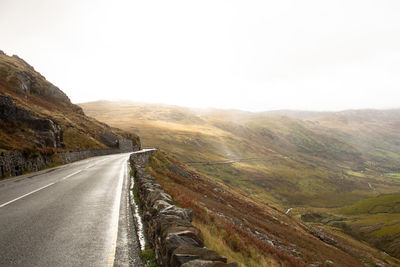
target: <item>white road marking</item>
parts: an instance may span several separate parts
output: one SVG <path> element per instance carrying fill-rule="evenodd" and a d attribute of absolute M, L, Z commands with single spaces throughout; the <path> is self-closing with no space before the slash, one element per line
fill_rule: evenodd
<path fill-rule="evenodd" d="M 82 172 L 82 170 L 78 170 L 80 171 L 77 171 L 69 175 L 68 175 L 61 180 L 64 180 L 71 177 L 72 176 L 73 176 L 81 172 Z"/>
<path fill-rule="evenodd" d="M 83 171 L 81 170 L 68 175 L 59 181 L 53 182 L 49 184 L 37 189 L 30 192 L 12 200 L 0 205 L 0 209 L 1 208 L 16 201 L 32 194 L 46 188 L 59 182 L 66 179 L 71 177 Z"/>
<path fill-rule="evenodd" d="M 16 201 L 25 197 L 41 190 L 55 184 L 57 182 L 52 182 L 54 183 L 51 183 L 47 185 L 35 190 L 21 196 L 5 203 L 1 205 L 0 204 L 0 208 L 1 208 Z"/>
<path fill-rule="evenodd" d="M 111 248 L 109 254 L 107 266 L 109 267 L 113 267 L 114 265 L 115 256 L 116 252 L 119 223 L 120 204 L 121 200 L 123 181 L 125 177 L 127 174 L 127 161 L 124 160 L 124 164 L 120 174 L 119 179 L 117 191 L 114 202 L 113 211 L 111 222 L 111 231 L 112 235 L 111 244 Z"/>

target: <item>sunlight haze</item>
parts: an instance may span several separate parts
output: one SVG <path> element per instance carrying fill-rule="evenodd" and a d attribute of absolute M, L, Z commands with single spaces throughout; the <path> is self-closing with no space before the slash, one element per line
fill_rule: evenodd
<path fill-rule="evenodd" d="M 279 109 L 330 110 L 369 108 L 399 108 L 400 86 L 400 1 L 367 1 L 356 0 L 338 1 L 219 1 L 161 1 L 37 0 L 33 1 L 11 0 L 0 0 L 0 49 L 9 55 L 16 54 L 25 60 L 68 95 L 74 103 L 93 101 L 101 99 L 173 104 L 183 106 L 229 108 L 257 111 Z"/>

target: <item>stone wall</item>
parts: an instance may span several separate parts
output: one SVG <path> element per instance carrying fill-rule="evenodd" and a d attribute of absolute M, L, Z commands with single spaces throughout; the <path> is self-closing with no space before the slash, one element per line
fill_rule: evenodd
<path fill-rule="evenodd" d="M 45 168 L 50 166 L 55 163 L 65 164 L 95 156 L 97 156 L 127 152 L 119 149 L 95 149 L 91 150 L 87 150 L 66 152 L 58 153 L 54 155 L 49 156 L 40 154 L 38 155 L 26 155 L 23 153 L 18 151 L 4 152 L 0 152 L 0 178 L 20 175 L 27 172 L 31 172 L 38 171 Z"/>
<path fill-rule="evenodd" d="M 205 247 L 202 234 L 199 229 L 192 225 L 192 210 L 180 208 L 174 205 L 171 196 L 165 193 L 161 187 L 147 172 L 145 165 L 148 162 L 149 158 L 157 150 L 146 150 L 143 152 L 135 152 L 131 155 L 130 160 L 131 166 L 134 171 L 135 189 L 139 199 L 139 205 L 142 211 L 142 215 L 144 223 L 147 240 L 155 252 L 157 262 L 159 266 L 173 267 L 206 266 L 210 267 L 239 266 L 235 263 L 226 264 L 227 259 L 216 252 Z"/>
<path fill-rule="evenodd" d="M 133 144 L 132 140 L 124 139 L 119 139 L 118 142 L 119 149 L 123 151 L 127 151 L 128 152 L 133 150 Z"/>

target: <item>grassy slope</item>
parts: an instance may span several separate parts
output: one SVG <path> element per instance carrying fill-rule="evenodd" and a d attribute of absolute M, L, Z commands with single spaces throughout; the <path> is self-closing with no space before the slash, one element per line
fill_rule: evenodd
<path fill-rule="evenodd" d="M 347 116 L 346 114 L 312 113 L 299 117 L 281 112 L 261 114 L 237 111 L 195 110 L 170 106 L 104 102 L 80 104 L 87 114 L 116 127 L 128 130 L 135 130 L 140 134 L 143 146 L 157 146 L 171 153 L 183 162 L 190 162 L 193 168 L 217 180 L 240 189 L 259 203 L 267 203 L 283 211 L 293 207 L 294 215 L 312 210 L 336 214 L 336 208 L 353 204 L 360 200 L 400 191 L 400 180 L 396 175 L 396 155 L 400 155 L 400 139 L 396 131 L 398 117 L 385 114 L 371 115 L 362 111 L 356 117 L 352 112 L 345 122 L 338 123 L 338 116 Z M 240 158 L 253 159 L 252 161 L 243 161 L 230 164 L 206 164 L 215 162 Z M 372 147 L 381 152 L 379 158 L 371 151 Z M 380 145 L 383 138 L 385 142 Z"/>
<path fill-rule="evenodd" d="M 58 89 L 51 89 L 55 87 L 25 62 L 17 57 L 10 57 L 0 53 L 0 94 L 12 97 L 15 104 L 21 108 L 29 111 L 34 117 L 41 118 L 48 118 L 60 124 L 62 128 L 65 147 L 68 150 L 76 150 L 94 148 L 105 148 L 106 146 L 98 135 L 107 132 L 112 132 L 118 136 L 132 139 L 135 143 L 139 141 L 137 135 L 128 133 L 121 130 L 111 128 L 103 123 L 100 122 L 83 114 L 81 108 L 71 103 L 66 95 Z M 10 150 L 46 150 L 46 148 L 37 148 L 33 141 L 35 136 L 31 129 L 22 123 L 5 122 L 0 119 L 0 147 L 3 151 Z M 21 73 L 29 75 L 32 79 L 29 93 L 21 90 L 18 78 Z M 60 95 L 65 98 L 55 97 L 50 90 L 54 90 Z"/>
<path fill-rule="evenodd" d="M 229 186 L 201 174 L 186 166 L 174 158 L 163 152 L 158 152 L 150 161 L 148 168 L 149 172 L 161 183 L 166 192 L 170 194 L 179 206 L 194 209 L 194 223 L 204 234 L 206 245 L 224 255 L 228 257 L 230 261 L 235 261 L 243 263 L 247 266 L 303 266 L 313 264 L 322 264 L 332 261 L 335 266 L 365 266 L 361 263 L 375 265 L 375 263 L 382 262 L 394 266 L 400 262 L 347 236 L 340 236 L 339 232 L 334 238 L 348 251 L 347 253 L 324 243 L 310 234 L 308 227 L 268 205 L 257 202 L 248 197 L 246 193 L 236 187 Z"/>
<path fill-rule="evenodd" d="M 395 194 L 385 194 L 372 198 L 362 200 L 353 205 L 339 209 L 339 212 L 347 217 L 345 222 L 341 227 L 347 232 L 374 245 L 396 257 L 400 258 L 400 193 Z"/>

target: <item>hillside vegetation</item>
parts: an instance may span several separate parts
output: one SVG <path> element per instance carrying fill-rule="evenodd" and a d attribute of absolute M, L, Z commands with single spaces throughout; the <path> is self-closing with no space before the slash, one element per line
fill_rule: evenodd
<path fill-rule="evenodd" d="M 400 262 L 383 253 L 347 236 L 342 236 L 337 233 L 331 234 L 322 227 L 316 226 L 309 227 L 277 210 L 269 205 L 254 201 L 244 191 L 232 186 L 224 184 L 193 170 L 166 153 L 159 151 L 151 158 L 147 168 L 152 175 L 173 198 L 176 203 L 182 207 L 192 209 L 194 213 L 194 225 L 202 231 L 207 247 L 216 250 L 222 255 L 227 256 L 229 260 L 245 264 L 245 266 L 366 266 L 394 266 L 400 264 Z"/>
<path fill-rule="evenodd" d="M 123 138 L 132 140 L 135 146 L 140 146 L 138 135 L 113 128 L 90 117 L 86 116 L 79 106 L 72 104 L 68 96 L 55 86 L 49 82 L 31 66 L 18 56 L 8 56 L 0 51 L 0 103 L 1 107 L 0 114 L 0 151 L 7 151 L 17 150 L 27 152 L 27 154 L 44 153 L 53 153 L 59 151 L 93 149 L 115 147 L 115 140 Z"/>
<path fill-rule="evenodd" d="M 330 219 L 308 222 L 312 225 L 316 224 L 337 235 L 346 232 L 394 255 L 398 256 L 394 249 L 389 249 L 400 232 L 398 228 L 392 226 L 391 231 L 384 231 L 373 241 L 367 237 L 370 229 L 361 227 L 361 234 L 350 230 L 351 216 L 339 212 L 340 208 L 384 194 L 392 194 L 400 192 L 399 166 L 400 148 L 400 121 L 399 110 L 376 111 L 372 110 L 347 111 L 335 113 L 278 111 L 274 112 L 256 113 L 233 110 L 200 110 L 172 106 L 117 102 L 99 101 L 80 105 L 87 114 L 116 127 L 139 133 L 144 146 L 153 146 L 161 148 L 198 171 L 218 181 L 243 191 L 248 196 L 258 203 L 270 205 L 300 220 L 302 215 L 313 214 L 328 218 L 339 218 L 342 223 L 324 223 Z M 378 230 L 392 221 L 386 215 L 369 214 L 362 215 L 366 219 L 372 217 L 368 224 Z"/>
<path fill-rule="evenodd" d="M 346 232 L 361 239 L 365 240 L 379 248 L 399 258 L 400 258 L 400 193 L 395 194 L 383 194 L 375 197 L 362 200 L 353 205 L 340 209 L 339 212 L 347 217 L 341 226 L 344 230 Z"/>

